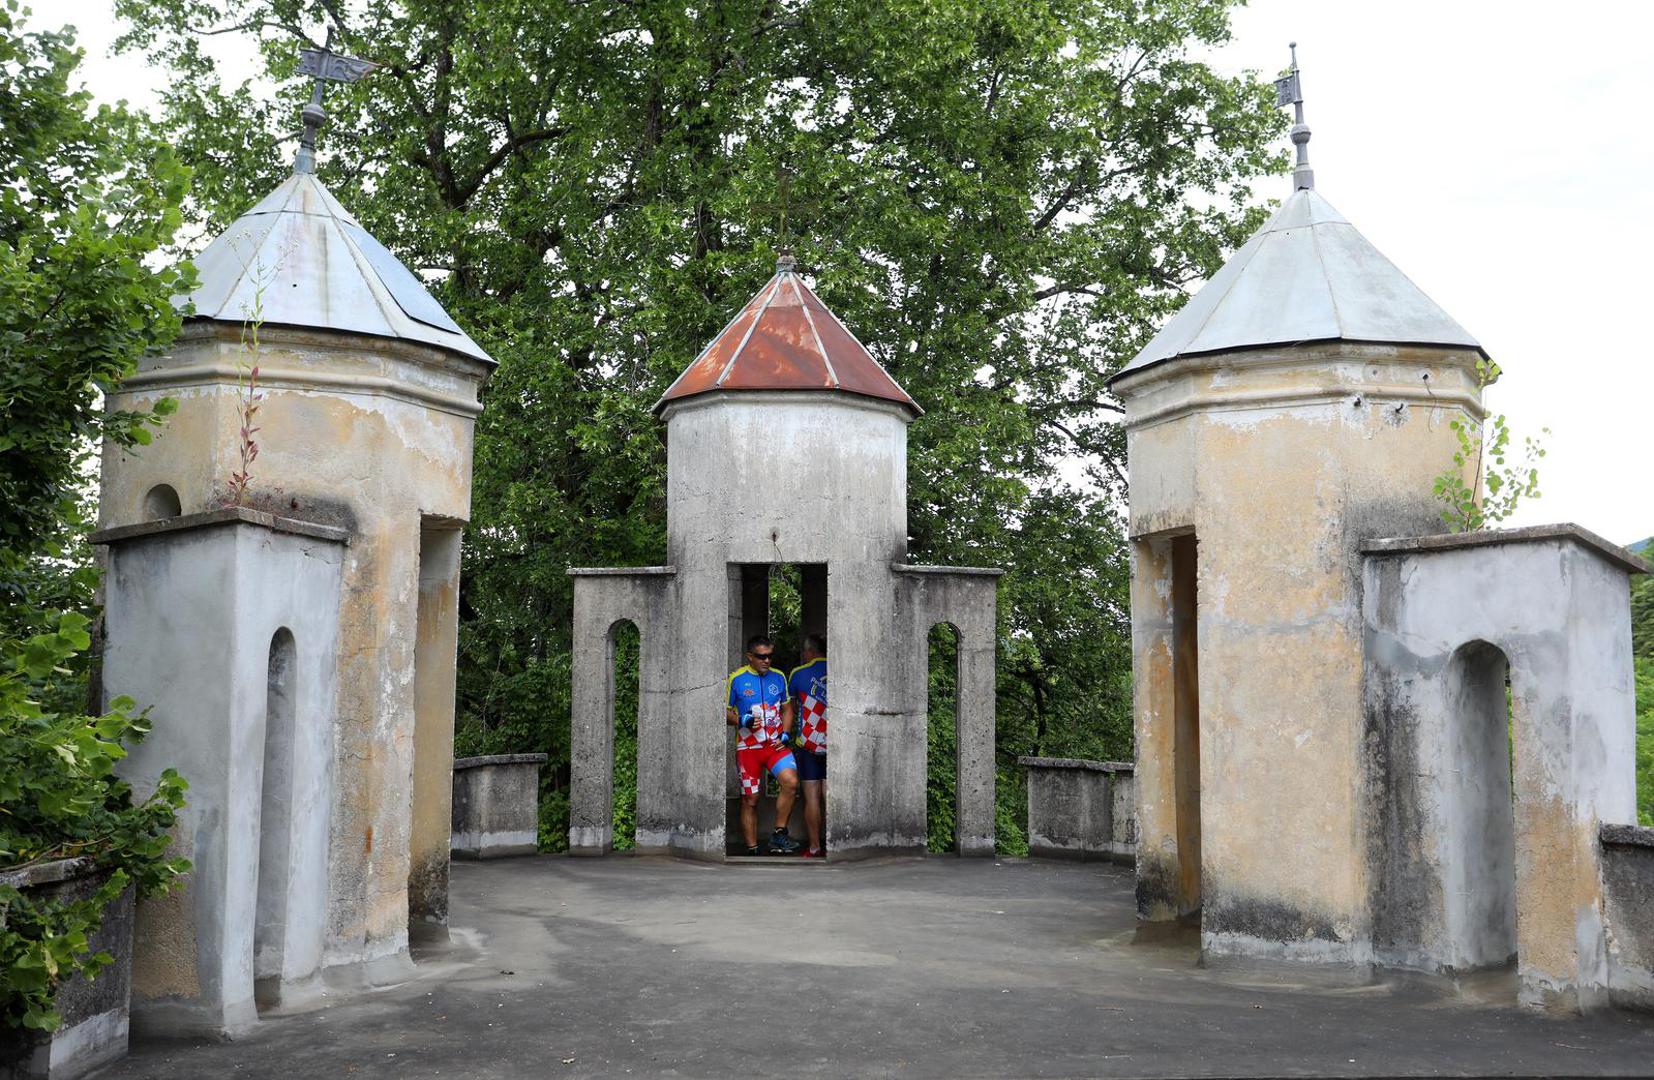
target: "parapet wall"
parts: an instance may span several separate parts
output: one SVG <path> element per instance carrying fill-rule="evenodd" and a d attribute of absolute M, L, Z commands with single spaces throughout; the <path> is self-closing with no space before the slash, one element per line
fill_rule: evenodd
<path fill-rule="evenodd" d="M 1608 938 L 1609 990 L 1613 1004 L 1654 1010 L 1654 828 L 1607 823 L 1599 829 L 1599 835 Z"/>
<path fill-rule="evenodd" d="M 1135 860 L 1137 835 L 1135 770 L 1132 763 L 1034 757 L 1021 757 L 1018 762 L 1027 769 L 1029 851 L 1032 856 L 1077 859 L 1104 859 L 1131 864 Z"/>

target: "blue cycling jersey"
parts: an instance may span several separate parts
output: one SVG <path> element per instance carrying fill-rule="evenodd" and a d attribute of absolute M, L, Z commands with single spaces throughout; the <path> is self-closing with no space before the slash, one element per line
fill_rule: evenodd
<path fill-rule="evenodd" d="M 748 749 L 767 744 L 780 737 L 781 709 L 788 697 L 786 680 L 780 673 L 772 670 L 761 676 L 749 666 L 744 666 L 730 675 L 727 704 L 735 710 L 741 721 L 739 748 Z M 760 723 L 753 724 L 751 719 L 756 708 Z"/>

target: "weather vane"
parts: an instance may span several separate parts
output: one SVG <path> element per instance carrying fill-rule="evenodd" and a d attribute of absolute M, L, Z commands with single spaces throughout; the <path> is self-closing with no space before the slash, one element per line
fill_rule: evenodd
<path fill-rule="evenodd" d="M 1293 174 L 1294 191 L 1314 188 L 1314 175 L 1308 160 L 1307 145 L 1311 136 L 1310 129 L 1305 122 L 1300 72 L 1296 60 L 1296 42 L 1290 42 L 1291 64 L 1290 73 L 1275 80 L 1278 106 L 1294 105 L 1295 121 L 1291 131 L 1291 140 L 1296 146 L 1296 163 Z"/>
<path fill-rule="evenodd" d="M 302 111 L 303 131 L 294 166 L 295 173 L 315 173 L 315 150 L 317 135 L 327 118 L 323 105 L 325 84 L 330 81 L 348 83 L 355 82 L 379 66 L 373 62 L 333 53 L 331 47 L 334 30 L 329 27 L 325 44 L 320 48 L 304 48 L 300 50 L 300 73 L 314 77 L 312 98 Z"/>

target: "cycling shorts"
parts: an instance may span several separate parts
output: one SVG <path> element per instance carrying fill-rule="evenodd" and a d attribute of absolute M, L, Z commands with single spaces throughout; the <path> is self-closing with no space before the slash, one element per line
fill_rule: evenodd
<path fill-rule="evenodd" d="M 771 744 L 767 744 L 756 748 L 738 750 L 737 755 L 743 795 L 762 794 L 766 770 L 778 775 L 784 771 L 798 768 L 792 748 Z"/>
<path fill-rule="evenodd" d="M 807 750 L 801 750 L 796 754 L 800 781 L 811 782 L 824 780 L 826 776 L 827 762 L 827 755 L 814 753 Z"/>

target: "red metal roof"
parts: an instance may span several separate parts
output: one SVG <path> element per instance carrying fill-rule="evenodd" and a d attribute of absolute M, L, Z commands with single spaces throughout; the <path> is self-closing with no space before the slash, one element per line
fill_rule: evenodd
<path fill-rule="evenodd" d="M 655 407 L 657 412 L 671 401 L 720 390 L 834 390 L 896 402 L 919 414 L 922 410 L 902 389 L 796 274 L 792 257 L 783 256 L 773 277 L 742 309 L 667 390 Z"/>

